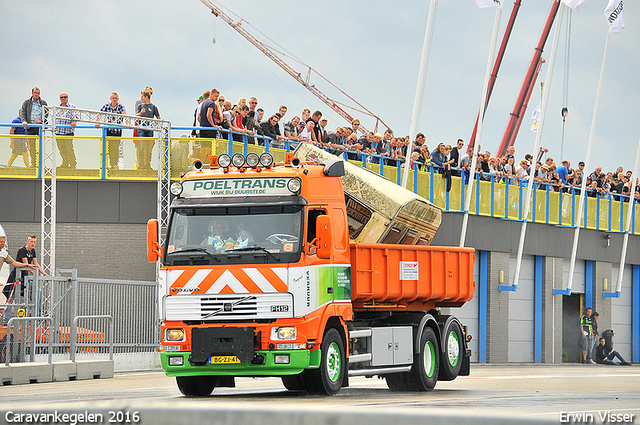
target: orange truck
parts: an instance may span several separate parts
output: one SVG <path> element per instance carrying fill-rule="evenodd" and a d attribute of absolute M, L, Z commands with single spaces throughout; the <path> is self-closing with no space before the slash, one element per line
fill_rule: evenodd
<path fill-rule="evenodd" d="M 274 164 L 270 153 L 211 156 L 209 169 L 196 160 L 193 169 L 171 185 L 173 198 L 164 246 L 160 246 L 157 220 L 148 221 L 147 255 L 150 262 L 160 261 L 159 276 L 162 366 L 168 376 L 175 376 L 180 390 L 186 396 L 209 396 L 216 387 L 234 387 L 236 377 L 279 376 L 287 389 L 331 396 L 349 384 L 349 376 L 383 377 L 392 391 L 431 391 L 439 380 L 453 380 L 459 375 L 469 375 L 469 352 L 465 327 L 453 315 L 441 314 L 438 308 L 459 307 L 472 298 L 475 287 L 473 277 L 474 249 L 429 246 L 442 217 L 439 209 L 422 198 L 374 174 L 331 156 L 308 144 L 301 144 L 285 164 Z"/>

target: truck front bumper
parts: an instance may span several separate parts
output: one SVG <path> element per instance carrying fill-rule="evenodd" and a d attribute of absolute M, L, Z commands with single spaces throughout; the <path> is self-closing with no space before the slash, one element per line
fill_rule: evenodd
<path fill-rule="evenodd" d="M 320 350 L 284 350 L 264 351 L 255 351 L 252 361 L 243 361 L 236 363 L 194 365 L 188 361 L 192 352 L 161 352 L 161 365 L 168 376 L 186 376 L 209 375 L 236 376 L 281 376 L 298 374 L 306 369 L 319 367 L 320 362 Z M 288 363 L 281 362 L 288 357 Z M 275 362 L 278 355 L 279 363 Z"/>

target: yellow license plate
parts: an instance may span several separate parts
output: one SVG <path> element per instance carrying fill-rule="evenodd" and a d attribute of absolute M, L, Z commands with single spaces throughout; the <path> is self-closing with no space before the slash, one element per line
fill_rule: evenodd
<path fill-rule="evenodd" d="M 213 356 L 209 358 L 209 364 L 235 364 L 240 363 L 240 360 L 235 356 Z"/>

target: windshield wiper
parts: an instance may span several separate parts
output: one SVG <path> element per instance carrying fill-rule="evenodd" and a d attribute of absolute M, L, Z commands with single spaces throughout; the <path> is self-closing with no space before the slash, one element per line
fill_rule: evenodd
<path fill-rule="evenodd" d="M 202 252 L 206 254 L 211 258 L 218 262 L 222 261 L 217 257 L 210 253 L 207 249 L 198 247 L 199 248 L 187 248 L 176 251 L 175 251 L 171 254 L 179 253 L 190 252 L 194 252 L 194 251 L 198 252 Z"/>
<path fill-rule="evenodd" d="M 263 247 L 257 246 L 254 246 L 250 247 L 238 248 L 226 250 L 226 253 L 235 252 L 237 252 L 260 251 L 265 253 L 272 258 L 277 261 L 280 261 L 280 258 L 275 256 L 275 255 Z"/>

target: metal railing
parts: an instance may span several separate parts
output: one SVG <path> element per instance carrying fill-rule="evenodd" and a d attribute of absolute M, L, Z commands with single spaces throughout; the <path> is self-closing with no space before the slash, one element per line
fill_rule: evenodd
<path fill-rule="evenodd" d="M 44 354 L 45 345 L 51 345 L 50 353 L 68 355 L 73 360 L 78 355 L 108 355 L 111 359 L 114 353 L 155 353 L 159 344 L 158 286 L 156 282 L 77 278 L 75 270 L 58 270 L 56 276 L 39 276 L 36 271 L 33 276 L 25 278 L 24 295 L 19 289 L 9 303 L 0 304 L 3 320 L 8 325 L 13 319 L 48 320 L 49 326 L 38 325 L 36 337 L 27 340 L 34 347 L 26 351 Z M 8 344 L 11 340 L 12 328 L 0 326 L 0 354 L 6 357 Z M 19 356 L 18 361 L 27 361 L 25 356 Z"/>
<path fill-rule="evenodd" d="M 100 136 L 73 136 L 78 162 L 77 168 L 57 168 L 57 179 L 158 180 L 158 167 L 142 168 L 137 163 L 136 143 L 147 139 L 130 137 L 108 138 L 119 142 L 119 166 L 115 169 L 106 168 L 107 142 L 106 127 L 76 126 L 76 130 L 100 131 Z M 236 134 L 228 130 L 219 130 L 218 138 L 212 139 L 195 138 L 189 135 L 195 127 L 175 127 L 171 130 L 184 133 L 178 137 L 171 137 L 171 179 L 179 179 L 181 173 L 189 170 L 194 160 L 224 153 L 254 153 L 270 152 L 278 163 L 284 161 L 286 152 L 290 152 L 299 142 L 275 141 L 259 135 Z M 475 179 L 470 210 L 471 214 L 511 220 L 523 220 L 526 181 L 514 179 L 507 185 L 503 177 L 490 174 L 482 174 L 480 179 Z M 446 192 L 446 181 L 432 164 L 424 165 L 416 162 L 409 176 L 407 187 L 439 206 L 446 212 L 464 212 L 465 183 L 461 177 L 453 176 L 451 190 Z M 637 225 L 640 213 L 627 195 L 610 195 L 606 198 L 598 197 L 588 199 L 583 214 L 582 227 L 609 232 L 623 232 L 623 224 L 631 207 L 632 213 L 632 234 L 640 234 L 640 229 Z M 571 188 L 566 191 L 556 191 L 552 186 L 544 185 L 533 192 L 532 206 L 528 221 L 575 228 L 579 190 Z M 401 184 L 404 163 L 402 159 L 395 160 L 384 156 L 352 151 L 333 151 L 353 163 Z M 0 168 L 0 178 L 40 178 L 39 168 Z M 0 134 L 0 158 L 10 158 L 9 144 L 1 141 L 12 136 Z M 158 147 L 154 145 L 151 157 L 157 159 Z M 0 128 L 11 127 L 11 124 L 0 124 Z M 19 157 L 13 165 L 21 163 Z"/>
<path fill-rule="evenodd" d="M 3 339 L 4 343 L 0 343 L 0 351 L 7 366 L 12 362 L 24 362 L 28 353 L 30 362 L 34 362 L 36 352 L 45 345 L 42 339 L 47 339 L 48 352 L 48 364 L 52 363 L 53 346 L 52 339 L 46 337 L 52 321 L 51 317 L 14 317 L 8 320 L 5 338 Z M 13 323 L 25 323 L 23 325 L 15 327 Z M 28 327 L 27 323 L 32 323 Z M 49 326 L 44 326 L 47 322 Z"/>

